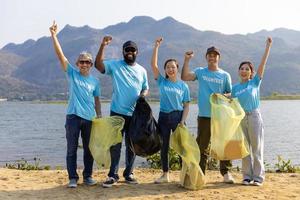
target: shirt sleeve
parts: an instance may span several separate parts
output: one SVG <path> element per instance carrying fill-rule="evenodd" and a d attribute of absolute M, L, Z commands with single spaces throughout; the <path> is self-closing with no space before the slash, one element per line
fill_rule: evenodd
<path fill-rule="evenodd" d="M 185 83 L 184 84 L 184 92 L 183 99 L 183 103 L 190 102 L 191 101 L 190 92 L 188 85 Z"/>
<path fill-rule="evenodd" d="M 227 93 L 231 93 L 232 89 L 232 84 L 231 77 L 229 73 L 226 73 L 226 80 L 225 91 L 223 92 Z"/>
<path fill-rule="evenodd" d="M 253 79 L 254 84 L 258 87 L 260 86 L 261 82 L 262 79 L 256 74 Z"/>
<path fill-rule="evenodd" d="M 114 65 L 116 61 L 112 60 L 105 60 L 103 61 L 105 68 L 105 74 L 110 75 L 112 74 L 113 68 Z"/>
<path fill-rule="evenodd" d="M 147 75 L 147 73 L 145 69 L 144 71 L 144 76 L 143 74 L 144 78 L 143 77 L 144 80 L 142 86 L 142 90 L 148 90 L 149 88 L 148 80 Z"/>
<path fill-rule="evenodd" d="M 95 89 L 93 93 L 93 96 L 96 97 L 100 97 L 101 95 L 101 91 L 100 84 L 98 80 L 96 80 L 96 84 Z"/>
<path fill-rule="evenodd" d="M 68 77 L 71 77 L 72 76 L 74 71 L 79 72 L 79 69 L 74 67 L 73 67 L 68 61 L 67 68 L 66 72 Z"/>
<path fill-rule="evenodd" d="M 193 73 L 194 73 L 196 78 L 195 79 L 195 80 L 199 80 L 200 72 L 201 72 L 201 68 L 197 67 L 199 68 L 195 68 L 193 71 Z"/>
<path fill-rule="evenodd" d="M 156 81 L 158 85 L 161 85 L 164 79 L 165 79 L 160 73 Z"/>

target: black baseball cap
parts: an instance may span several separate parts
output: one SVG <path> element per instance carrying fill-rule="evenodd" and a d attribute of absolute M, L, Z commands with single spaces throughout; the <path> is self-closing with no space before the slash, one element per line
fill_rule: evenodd
<path fill-rule="evenodd" d="M 130 41 L 125 42 L 123 45 L 123 50 L 128 47 L 132 47 L 136 49 L 137 52 L 138 50 L 138 48 L 136 43 L 132 41 L 128 40 Z"/>
<path fill-rule="evenodd" d="M 220 50 L 217 48 L 213 46 L 211 48 L 210 46 L 207 50 L 206 55 L 207 57 L 207 53 L 208 54 L 213 52 L 219 55 L 220 57 Z"/>

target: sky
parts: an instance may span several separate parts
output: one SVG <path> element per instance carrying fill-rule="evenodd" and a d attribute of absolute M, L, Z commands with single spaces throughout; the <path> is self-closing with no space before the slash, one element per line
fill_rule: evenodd
<path fill-rule="evenodd" d="M 201 31 L 209 30 L 216 31 L 226 34 L 244 34 L 257 32 L 263 29 L 270 30 L 282 27 L 300 31 L 300 0 L 0 0 L 1 9 L 0 20 L 0 48 L 11 42 L 18 44 L 22 43 L 28 39 L 37 39 L 44 36 L 50 36 L 49 28 L 55 19 L 60 30 L 67 24 L 74 26 L 81 26 L 88 25 L 92 27 L 101 29 L 120 22 L 127 22 L 135 16 L 149 16 L 157 20 L 170 16 L 181 22 L 188 24 Z"/>

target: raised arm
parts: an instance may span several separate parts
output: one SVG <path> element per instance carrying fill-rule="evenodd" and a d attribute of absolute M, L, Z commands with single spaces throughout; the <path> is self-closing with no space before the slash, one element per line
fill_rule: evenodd
<path fill-rule="evenodd" d="M 263 57 L 262 58 L 261 62 L 257 70 L 258 77 L 259 76 L 262 80 L 262 78 L 264 74 L 265 66 L 269 55 L 270 49 L 272 45 L 272 38 L 270 37 L 268 37 L 266 41 L 266 46 Z"/>
<path fill-rule="evenodd" d="M 189 51 L 185 53 L 184 63 L 183 66 L 181 75 L 181 79 L 185 81 L 192 81 L 196 79 L 196 76 L 194 72 L 190 71 L 189 66 L 189 62 L 192 57 L 193 57 L 193 52 L 191 51 Z"/>
<path fill-rule="evenodd" d="M 102 73 L 106 72 L 105 71 L 105 67 L 103 62 L 104 58 L 104 50 L 105 46 L 109 44 L 111 42 L 112 38 L 111 36 L 105 36 L 103 39 L 98 52 L 96 57 L 95 66 L 98 71 Z"/>
<path fill-rule="evenodd" d="M 158 49 L 163 39 L 164 38 L 160 37 L 156 39 L 155 44 L 153 50 L 152 58 L 151 63 L 152 70 L 154 78 L 155 79 L 157 79 L 160 73 L 159 70 L 158 63 L 157 65 L 158 59 Z"/>
<path fill-rule="evenodd" d="M 54 48 L 60 62 L 63 70 L 66 71 L 67 69 L 67 62 L 68 62 L 66 57 L 65 56 L 63 52 L 60 44 L 57 38 L 57 25 L 54 20 L 52 27 L 49 28 L 53 42 Z"/>

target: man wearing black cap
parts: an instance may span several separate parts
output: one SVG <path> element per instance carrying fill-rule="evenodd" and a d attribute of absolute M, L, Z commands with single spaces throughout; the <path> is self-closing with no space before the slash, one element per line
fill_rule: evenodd
<path fill-rule="evenodd" d="M 102 41 L 96 59 L 95 66 L 97 70 L 112 77 L 113 85 L 113 90 L 111 106 L 111 116 L 116 115 L 123 117 L 125 121 L 124 127 L 122 131 L 123 136 L 125 132 L 126 156 L 125 154 L 126 167 L 123 173 L 126 183 L 133 184 L 137 184 L 136 180 L 133 176 L 133 165 L 135 158 L 135 154 L 131 151 L 129 136 L 127 135 L 135 104 L 139 96 L 146 96 L 149 89 L 146 70 L 136 62 L 136 57 L 138 53 L 138 48 L 135 42 L 128 41 L 123 44 L 123 55 L 124 59 L 118 60 L 104 60 L 104 48 L 111 42 L 112 38 L 111 36 L 105 36 Z M 110 147 L 111 159 L 111 163 L 110 170 L 108 174 L 108 179 L 103 183 L 103 187 L 110 187 L 119 180 L 118 172 L 121 149 L 121 143 L 120 143 Z"/>
<path fill-rule="evenodd" d="M 219 68 L 220 50 L 213 46 L 208 48 L 206 53 L 207 67 L 197 67 L 194 71 L 190 71 L 189 66 L 189 62 L 193 55 L 193 51 L 186 52 L 181 76 L 182 80 L 187 81 L 191 81 L 198 80 L 198 107 L 199 111 L 198 116 L 198 131 L 197 142 L 199 146 L 201 154 L 200 166 L 204 174 L 206 169 L 207 159 L 209 153 L 211 130 L 210 124 L 211 114 L 210 95 L 214 93 L 220 93 L 222 94 L 231 93 L 231 79 L 230 74 Z M 220 161 L 220 171 L 224 178 L 224 182 L 229 183 L 234 183 L 234 180 L 232 176 L 229 172 L 231 165 L 232 167 L 231 161 Z"/>

